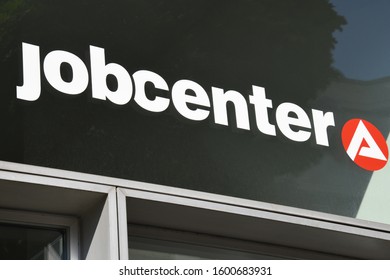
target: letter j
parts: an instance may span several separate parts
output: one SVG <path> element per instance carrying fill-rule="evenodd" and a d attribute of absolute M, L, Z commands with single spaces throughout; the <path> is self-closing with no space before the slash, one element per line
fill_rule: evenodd
<path fill-rule="evenodd" d="M 41 81 L 40 58 L 40 51 L 39 46 L 31 45 L 33 44 L 22 43 L 22 48 L 23 70 L 23 86 L 16 86 L 16 92 L 17 98 L 28 101 L 33 101 L 37 100 L 40 96 L 41 90 Z"/>

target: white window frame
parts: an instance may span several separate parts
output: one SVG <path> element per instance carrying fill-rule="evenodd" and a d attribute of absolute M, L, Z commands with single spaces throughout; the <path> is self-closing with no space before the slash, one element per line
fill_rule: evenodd
<path fill-rule="evenodd" d="M 361 259 L 390 259 L 390 226 L 384 224 L 301 209 L 201 192 L 138 182 L 129 182 L 128 186 L 119 188 L 117 192 L 118 206 L 118 216 L 120 251 L 120 259 L 128 259 L 128 224 L 133 224 L 203 233 L 210 233 L 219 236 L 287 247 L 298 249 L 299 258 L 317 258 L 311 253 L 316 252 L 322 253 L 324 258 L 332 255 L 336 258 Z M 309 251 L 307 257 L 300 254 L 302 250 Z M 212 223 L 217 219 L 219 223 Z"/>
<path fill-rule="evenodd" d="M 4 184 L 7 196 L 0 196 L 3 201 L 0 207 L 8 209 L 34 210 L 49 213 L 67 213 L 80 218 L 80 259 L 128 259 L 128 224 L 135 224 L 205 234 L 238 240 L 281 246 L 351 258 L 374 259 L 390 259 L 390 224 L 386 224 L 274 204 L 173 187 L 102 176 L 55 169 L 0 161 L 0 183 Z M 79 200 L 79 207 L 78 211 L 70 211 L 74 207 L 67 203 L 57 206 L 50 198 L 54 191 L 62 189 L 69 201 L 79 198 L 77 191 L 85 191 L 91 193 Z M 18 194 L 24 189 L 35 195 L 35 200 L 26 200 Z M 40 198 L 44 202 L 50 202 L 49 205 L 40 207 Z M 89 207 L 80 205 L 84 200 L 90 202 Z M 83 210 L 89 210 L 86 215 L 79 216 Z M 41 195 L 50 190 L 49 196 Z M 42 223 L 42 216 L 39 216 L 38 223 Z M 97 193 L 104 196 L 100 198 L 96 197 Z M 97 198 L 101 203 L 96 206 Z M 14 206 L 12 199 L 18 202 Z M 58 225 L 58 216 L 55 220 Z M 31 203 L 25 205 L 26 201 Z"/>

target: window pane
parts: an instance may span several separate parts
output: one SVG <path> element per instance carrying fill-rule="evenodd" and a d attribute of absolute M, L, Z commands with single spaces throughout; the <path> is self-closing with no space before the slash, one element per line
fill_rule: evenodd
<path fill-rule="evenodd" d="M 48 228 L 35 227 L 9 224 L 0 224 L 0 259 L 7 260 L 52 260 L 65 259 L 67 258 L 65 242 L 65 230 Z"/>
<path fill-rule="evenodd" d="M 129 239 L 129 258 L 133 260 L 184 260 L 218 259 L 282 259 L 277 257 L 235 250 L 214 247 L 190 244 L 186 243 L 161 240 L 147 238 L 135 237 L 131 236 Z"/>

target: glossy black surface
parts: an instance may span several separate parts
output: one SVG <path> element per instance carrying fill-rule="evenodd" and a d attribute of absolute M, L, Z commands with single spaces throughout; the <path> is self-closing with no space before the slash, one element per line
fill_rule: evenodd
<path fill-rule="evenodd" d="M 389 79 L 374 80 L 390 75 L 389 69 L 382 66 L 380 73 L 372 73 L 362 60 L 358 67 L 367 69 L 358 74 L 353 74 L 354 65 L 334 59 L 336 57 L 353 61 L 375 54 L 374 58 L 388 59 L 388 51 L 381 55 L 367 46 L 359 48 L 360 53 L 353 57 L 353 40 L 343 41 L 343 29 L 349 30 L 348 18 L 342 12 L 354 11 L 353 6 L 366 1 L 357 1 L 338 10 L 326 0 L 250 0 L 234 1 L 186 0 L 145 1 L 136 0 L 68 0 L 9 0 L 0 2 L 0 43 L 1 117 L 0 160 L 9 161 L 123 178 L 209 192 L 355 217 L 372 174 L 358 167 L 348 158 L 341 144 L 340 134 L 343 124 L 350 118 L 364 118 L 374 123 L 386 137 L 389 131 Z M 42 95 L 37 101 L 31 102 L 16 99 L 16 86 L 22 84 L 21 42 L 40 46 L 41 57 L 56 49 L 74 53 L 84 61 L 89 69 L 89 45 L 105 48 L 107 62 L 119 63 L 131 74 L 138 70 L 150 70 L 162 76 L 170 87 L 179 79 L 189 79 L 198 83 L 210 94 L 212 86 L 239 91 L 247 100 L 253 85 L 265 87 L 268 98 L 273 99 L 274 109 L 282 102 L 292 102 L 302 107 L 311 116 L 311 109 L 334 112 L 336 126 L 328 129 L 329 147 L 317 145 L 313 136 L 306 142 L 300 143 L 289 140 L 278 129 L 276 138 L 256 132 L 253 110 L 250 109 L 251 131 L 236 129 L 234 123 L 234 113 L 228 127 L 214 125 L 211 113 L 207 120 L 199 122 L 184 120 L 171 104 L 167 111 L 160 113 L 150 113 L 137 107 L 133 100 L 122 106 L 92 99 L 90 86 L 81 95 L 73 96 L 58 93 L 42 76 Z M 376 35 L 369 39 L 372 44 L 388 44 L 383 38 L 390 21 L 386 18 L 386 24 L 375 25 Z M 383 5 L 369 15 L 362 14 L 357 23 L 389 9 L 389 5 L 382 1 L 371 1 Z M 270 121 L 275 124 L 275 110 L 270 110 Z M 152 88 L 148 88 L 152 94 L 162 94 Z M 337 48 L 339 40 L 343 43 L 341 50 Z"/>

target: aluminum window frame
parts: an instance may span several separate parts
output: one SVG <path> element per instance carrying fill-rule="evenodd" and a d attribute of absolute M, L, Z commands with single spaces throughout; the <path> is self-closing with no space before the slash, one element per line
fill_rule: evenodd
<path fill-rule="evenodd" d="M 221 195 L 129 180 L 29 165 L 0 161 L 0 180 L 4 180 L 44 185 L 60 188 L 83 190 L 108 194 L 108 210 L 105 225 L 109 233 L 101 236 L 109 239 L 110 253 L 98 254 L 101 259 L 128 259 L 127 227 L 128 223 L 127 210 L 129 206 L 128 202 L 140 202 L 151 205 L 158 204 L 171 209 L 186 209 L 191 212 L 194 218 L 205 214 L 210 214 L 225 218 L 224 224 L 236 222 L 244 226 L 257 228 L 263 225 L 271 234 L 273 229 L 285 231 L 295 229 L 295 236 L 304 235 L 307 240 L 294 240 L 294 236 L 285 236 L 288 240 L 282 240 L 280 245 L 298 248 L 302 245 L 310 245 L 314 251 L 320 252 L 321 248 L 326 249 L 326 243 L 335 239 L 336 243 L 332 245 L 338 254 L 357 258 L 390 259 L 390 225 L 291 207 Z M 312 233 L 319 235 L 325 243 L 321 245 L 312 240 Z M 229 237 L 237 233 L 230 230 L 222 232 L 222 236 Z M 362 251 L 355 255 L 354 245 L 358 246 Z M 343 247 L 343 251 L 338 250 L 337 246 Z M 180 226 L 184 220 L 175 224 Z"/>
<path fill-rule="evenodd" d="M 390 259 L 390 226 L 383 224 L 300 209 L 211 194 L 206 194 L 198 192 L 142 183 L 134 183 L 133 188 L 119 188 L 117 193 L 118 197 L 118 208 L 121 214 L 119 218 L 119 225 L 123 225 L 119 232 L 121 259 L 127 259 L 128 237 L 126 227 L 129 221 L 126 210 L 127 204 L 138 203 L 137 210 L 132 212 L 142 213 L 150 210 L 156 218 L 146 223 L 154 226 L 183 229 L 183 223 L 187 222 L 189 216 L 178 221 L 166 223 L 160 221 L 164 219 L 163 209 L 159 205 L 154 209 L 153 203 L 163 205 L 171 208 L 168 213 L 183 213 L 187 207 L 191 212 L 191 220 L 207 219 L 208 215 L 213 215 L 217 218 L 221 217 L 226 220 L 221 223 L 225 230 L 213 229 L 213 234 L 225 237 L 271 244 L 276 246 L 294 248 L 296 252 L 289 256 L 295 258 L 311 258 L 317 254 L 317 258 L 332 259 L 332 258 Z M 254 240 L 249 231 L 242 234 L 233 228 L 230 233 L 235 233 L 229 235 L 229 223 L 236 223 L 237 227 L 243 226 L 247 229 L 255 228 L 261 235 L 262 229 L 267 228 L 268 233 L 262 239 Z M 285 233 L 283 237 L 275 237 L 279 231 Z M 142 219 L 136 218 L 135 223 L 143 223 Z M 148 190 L 138 190 L 141 188 L 148 188 Z M 148 204 L 144 209 L 142 204 Z M 187 231 L 192 226 L 188 225 Z M 301 253 L 306 250 L 307 254 Z M 209 225 L 213 226 L 212 221 Z M 299 235 L 303 235 L 302 239 Z"/>
<path fill-rule="evenodd" d="M 89 259 L 93 260 L 98 259 L 118 259 L 118 245 L 116 191 L 115 186 L 105 184 L 101 183 L 99 179 L 92 180 L 85 174 L 55 169 L 22 164 L 0 161 L 0 202 L 0 208 L 11 209 L 31 213 L 37 212 L 53 214 L 51 216 L 54 220 L 62 215 L 78 216 L 79 220 L 79 236 L 78 249 L 73 248 L 73 252 L 78 251 L 78 258 L 73 255 L 74 259 Z M 2 195 L 9 196 L 9 190 L 15 187 L 31 194 L 35 194 L 33 199 L 27 195 L 20 196 L 18 192 L 11 195 L 16 201 L 16 206 L 13 205 L 13 200 L 9 201 Z M 60 194 L 67 194 L 67 198 L 77 198 L 77 207 L 71 204 L 69 200 L 65 200 Z M 83 202 L 93 203 L 92 207 L 98 206 L 98 208 L 87 209 Z M 41 203 L 49 204 L 41 207 Z M 86 213 L 79 213 L 85 209 Z M 41 195 L 44 189 L 45 195 Z M 95 204 L 99 199 L 99 205 Z M 78 198 L 79 194 L 84 197 Z M 50 202 L 55 194 L 54 200 Z M 75 246 L 76 242 L 71 245 Z M 28 203 L 27 207 L 24 203 Z"/>

